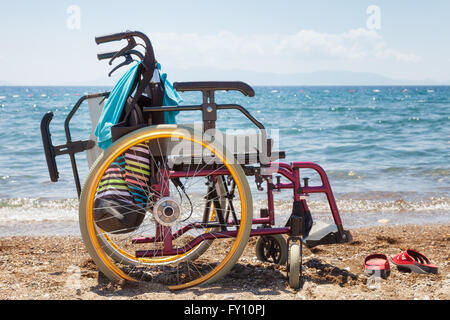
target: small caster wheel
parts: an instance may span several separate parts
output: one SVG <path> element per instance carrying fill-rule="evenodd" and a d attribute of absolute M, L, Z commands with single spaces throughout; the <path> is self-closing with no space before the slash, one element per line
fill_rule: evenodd
<path fill-rule="evenodd" d="M 285 238 L 280 234 L 276 234 L 274 235 L 260 236 L 257 241 L 255 250 L 256 252 L 256 256 L 260 261 L 265 262 L 270 262 L 275 264 L 284 265 L 287 259 L 287 247 Z"/>
<path fill-rule="evenodd" d="M 288 269 L 288 279 L 289 285 L 292 289 L 296 290 L 299 289 L 300 285 L 300 270 L 301 249 L 299 244 L 295 243 L 294 243 L 290 246 L 289 250 Z"/>

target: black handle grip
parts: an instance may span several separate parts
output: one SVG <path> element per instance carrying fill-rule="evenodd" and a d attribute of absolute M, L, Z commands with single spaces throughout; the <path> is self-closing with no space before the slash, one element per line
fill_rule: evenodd
<path fill-rule="evenodd" d="M 96 44 L 100 44 L 115 41 L 119 41 L 128 37 L 132 36 L 132 33 L 130 32 L 120 32 L 122 33 L 118 33 L 107 35 L 95 37 L 95 40 Z"/>
<path fill-rule="evenodd" d="M 41 121 L 41 127 L 40 125 L 42 139 L 45 155 L 46 160 L 51 181 L 56 182 L 58 181 L 59 175 L 55 158 L 55 152 L 54 147 L 52 143 L 50 131 L 49 129 L 49 125 L 53 117 L 53 112 L 49 112 L 44 115 Z"/>
<path fill-rule="evenodd" d="M 117 52 L 118 51 L 114 51 L 114 52 L 101 53 L 97 54 L 98 61 L 99 60 L 103 60 L 112 58 Z"/>
<path fill-rule="evenodd" d="M 119 51 L 113 51 L 115 52 L 110 52 L 97 54 L 98 61 L 99 60 L 101 60 L 110 59 L 115 56 L 118 52 Z M 136 50 L 129 50 L 120 55 L 123 56 L 130 55 L 134 55 L 138 57 L 142 60 L 144 59 L 144 55 L 140 52 Z"/>

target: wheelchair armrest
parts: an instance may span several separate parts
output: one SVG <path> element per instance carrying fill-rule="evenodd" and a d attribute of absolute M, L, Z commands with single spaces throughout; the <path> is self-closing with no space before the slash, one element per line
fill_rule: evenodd
<path fill-rule="evenodd" d="M 215 91 L 220 90 L 227 90 L 225 91 L 232 90 L 239 91 L 245 95 L 251 97 L 255 96 L 255 93 L 252 87 L 245 83 L 240 81 L 225 81 L 221 82 L 215 81 L 203 81 L 199 82 L 174 82 L 173 87 L 178 91 L 184 92 L 185 91 L 207 91 L 211 90 Z"/>

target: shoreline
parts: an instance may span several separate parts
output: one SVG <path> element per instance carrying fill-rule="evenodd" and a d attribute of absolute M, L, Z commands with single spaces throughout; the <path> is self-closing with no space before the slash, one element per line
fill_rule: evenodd
<path fill-rule="evenodd" d="M 357 228 L 400 225 L 445 224 L 450 224 L 450 198 L 446 196 L 436 197 L 430 195 L 423 199 L 409 199 L 406 193 L 399 195 L 392 192 L 393 198 L 387 201 L 385 192 L 380 192 L 370 199 L 353 194 L 338 199 L 337 204 L 344 227 L 352 230 Z M 0 199 L 0 237 L 16 236 L 79 236 L 78 199 L 64 199 L 54 200 L 33 198 Z M 324 197 L 309 198 L 308 205 L 313 215 L 314 221 L 333 222 L 328 203 Z M 276 225 L 285 225 L 292 209 L 292 199 L 275 199 L 276 213 Z M 266 199 L 254 198 L 254 213 L 266 207 Z"/>
<path fill-rule="evenodd" d="M 450 224 L 442 225 L 423 225 L 381 226 L 352 229 L 353 243 L 318 247 L 310 249 L 304 248 L 303 260 L 305 268 L 302 288 L 297 292 L 289 288 L 285 279 L 285 266 L 278 266 L 257 261 L 254 252 L 255 238 L 251 239 L 236 266 L 222 279 L 206 287 L 197 287 L 177 292 L 171 292 L 164 286 L 154 283 L 114 285 L 99 275 L 96 267 L 88 255 L 80 238 L 75 236 L 41 236 L 37 237 L 23 236 L 0 237 L 0 299 L 153 299 L 212 300 L 216 299 L 247 300 L 342 299 L 393 299 L 421 300 L 436 299 L 450 300 L 450 255 L 448 250 L 450 239 Z M 426 275 L 401 272 L 391 262 L 391 275 L 385 280 L 381 280 L 373 285 L 363 273 L 362 264 L 364 257 L 372 253 L 384 253 L 388 256 L 399 253 L 408 248 L 415 249 L 424 254 L 440 268 L 437 275 Z M 72 279 L 78 281 L 76 290 L 67 282 Z"/>

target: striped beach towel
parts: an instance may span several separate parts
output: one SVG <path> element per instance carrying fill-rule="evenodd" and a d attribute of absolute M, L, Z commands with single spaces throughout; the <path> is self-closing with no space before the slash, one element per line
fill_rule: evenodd
<path fill-rule="evenodd" d="M 127 233 L 136 230 L 144 219 L 147 203 L 149 199 L 150 159 L 149 149 L 147 145 L 142 143 L 130 148 L 123 154 L 115 159 L 106 171 L 101 180 L 98 187 L 94 202 L 94 219 L 99 227 L 108 232 L 121 233 Z"/>

